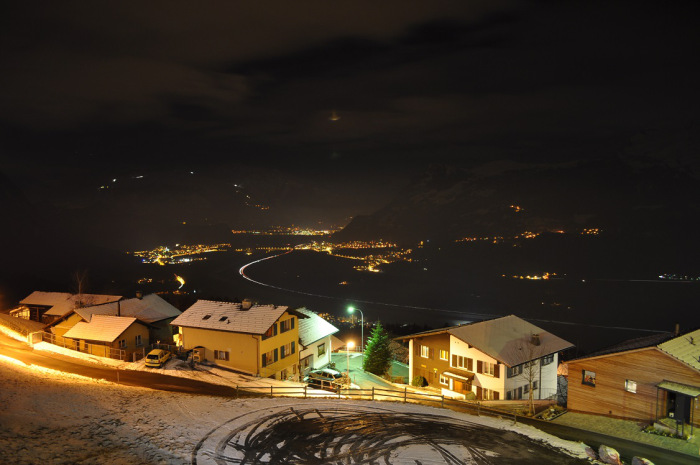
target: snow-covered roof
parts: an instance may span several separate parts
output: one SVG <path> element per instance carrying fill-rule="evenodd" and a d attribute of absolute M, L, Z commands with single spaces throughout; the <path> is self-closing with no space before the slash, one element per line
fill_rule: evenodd
<path fill-rule="evenodd" d="M 110 302 L 115 302 L 122 298 L 121 296 L 90 294 L 83 294 L 81 295 L 71 295 L 65 300 L 56 304 L 50 309 L 44 313 L 45 315 L 60 316 L 58 317 L 65 315 L 80 306 L 82 307 L 86 306 L 99 305 Z"/>
<path fill-rule="evenodd" d="M 465 342 L 502 363 L 510 367 L 573 347 L 573 344 L 554 335 L 514 315 L 435 330 L 428 331 L 400 337 L 404 340 L 447 333 Z"/>
<path fill-rule="evenodd" d="M 253 305 L 249 310 L 242 310 L 240 303 L 199 300 L 171 322 L 172 325 L 177 326 L 254 334 L 264 334 L 287 310 L 288 306 L 260 305 Z"/>
<path fill-rule="evenodd" d="M 137 321 L 134 317 L 122 317 L 102 315 L 94 315 L 90 322 L 79 322 L 63 335 L 66 338 L 81 340 L 89 340 L 107 342 L 112 342 L 118 338 L 127 328 Z"/>
<path fill-rule="evenodd" d="M 700 329 L 696 330 L 674 338 L 658 345 L 658 348 L 664 352 L 699 370 L 700 370 Z"/>
<path fill-rule="evenodd" d="M 514 315 L 448 328 L 447 331 L 451 334 L 497 360 L 511 367 L 521 364 L 530 360 L 561 351 L 574 346 L 573 344 L 554 335 Z M 538 344 L 533 344 L 533 335 L 538 335 Z"/>
<path fill-rule="evenodd" d="M 178 316 L 182 313 L 176 308 L 156 294 L 150 294 L 140 298 L 133 298 L 105 304 L 79 308 L 74 311 L 84 319 L 89 322 L 93 315 L 118 315 L 132 317 L 147 323 L 153 323 L 162 320 Z"/>
<path fill-rule="evenodd" d="M 71 297 L 72 293 L 54 292 L 35 291 L 18 303 L 24 305 L 33 305 L 53 307 L 60 302 L 64 301 Z"/>
<path fill-rule="evenodd" d="M 61 292 L 53 292 L 35 291 L 20 302 L 21 305 L 43 306 L 52 307 L 43 314 L 53 316 L 62 316 L 73 310 L 78 306 L 97 305 L 120 300 L 121 296 L 93 294 L 73 294 Z"/>
<path fill-rule="evenodd" d="M 340 330 L 327 321 L 319 316 L 314 312 L 304 308 L 299 308 L 295 311 L 307 317 L 299 320 L 298 329 L 299 327 L 299 337 L 303 346 L 308 346 L 319 340 L 339 331 Z"/>

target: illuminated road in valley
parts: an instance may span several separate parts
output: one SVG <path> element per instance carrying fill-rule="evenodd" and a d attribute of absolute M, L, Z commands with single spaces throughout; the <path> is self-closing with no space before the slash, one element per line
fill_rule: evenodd
<path fill-rule="evenodd" d="M 258 285 L 282 291 L 319 298 L 380 306 L 402 309 L 424 310 L 428 311 L 454 315 L 466 320 L 485 320 L 499 317 L 504 315 L 481 313 L 473 313 L 456 310 L 382 302 L 326 295 L 286 288 L 267 283 L 260 282 L 250 277 L 246 274 L 246 269 L 253 265 L 285 255 L 295 251 L 291 250 L 281 254 L 273 255 L 252 261 L 242 266 L 239 270 L 239 274 L 248 281 Z M 631 331 L 638 331 L 654 333 L 662 332 L 664 330 L 640 328 L 599 325 L 556 320 L 545 319 L 525 318 L 529 321 L 536 322 L 544 322 L 583 327 Z"/>

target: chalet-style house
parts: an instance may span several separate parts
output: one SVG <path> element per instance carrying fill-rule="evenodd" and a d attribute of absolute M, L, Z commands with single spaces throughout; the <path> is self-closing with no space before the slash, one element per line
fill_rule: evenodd
<path fill-rule="evenodd" d="M 574 345 L 514 315 L 409 335 L 399 339 L 409 341 L 409 372 L 411 379 L 421 376 L 428 385 L 440 389 L 444 395 L 456 398 L 474 397 L 480 400 L 505 400 L 528 399 L 532 389 L 533 399 L 544 399 L 556 396 L 558 356 L 560 352 Z"/>
<path fill-rule="evenodd" d="M 149 344 L 148 337 L 148 327 L 140 322 L 135 318 L 103 315 L 93 315 L 89 322 L 82 321 L 77 323 L 63 335 L 65 340 L 75 341 L 75 348 L 79 351 L 102 357 L 118 358 L 128 361 L 132 358 L 132 354 L 137 351 L 142 351 L 144 346 Z"/>
<path fill-rule="evenodd" d="M 568 408 L 572 410 L 629 419 L 652 421 L 668 417 L 694 428 L 700 425 L 700 329 L 683 335 L 664 333 L 628 341 L 601 351 L 568 362 Z"/>
<path fill-rule="evenodd" d="M 143 295 L 137 292 L 137 297 L 96 305 L 87 306 L 73 309 L 51 324 L 46 330 L 58 336 L 62 336 L 78 322 L 90 322 L 93 315 L 105 315 L 127 317 L 133 317 L 149 328 L 148 338 L 151 343 L 160 342 L 170 344 L 173 340 L 173 327 L 169 324 L 182 313 L 176 308 L 156 294 Z"/>
<path fill-rule="evenodd" d="M 76 308 L 113 302 L 120 300 L 121 296 L 90 294 L 74 294 L 59 292 L 51 292 L 35 291 L 20 302 L 20 306 L 10 312 L 11 315 L 22 318 L 41 322 L 49 324 L 59 319 Z"/>
<path fill-rule="evenodd" d="M 173 320 L 172 325 L 178 327 L 178 343 L 186 350 L 196 349 L 203 360 L 249 374 L 278 379 L 299 379 L 299 319 L 307 316 L 285 306 L 263 305 L 254 305 L 248 301 L 239 303 L 199 300 L 179 316 Z"/>
<path fill-rule="evenodd" d="M 299 364 L 301 375 L 307 374 L 310 370 L 327 365 L 330 361 L 330 355 L 332 351 L 332 335 L 340 330 L 319 316 L 314 312 L 304 308 L 300 308 L 295 310 L 308 318 L 299 319 L 299 334 L 301 347 Z"/>

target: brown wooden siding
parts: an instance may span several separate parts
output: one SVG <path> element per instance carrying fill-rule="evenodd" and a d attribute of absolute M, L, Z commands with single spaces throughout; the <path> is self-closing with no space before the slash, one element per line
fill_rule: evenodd
<path fill-rule="evenodd" d="M 700 386 L 700 373 L 687 365 L 669 356 L 655 347 L 643 350 L 617 354 L 593 359 L 573 361 L 568 363 L 568 408 L 572 410 L 632 419 L 652 420 L 657 418 L 657 395 L 659 416 L 665 416 L 666 399 L 665 392 L 655 386 L 665 380 L 696 386 Z M 595 387 L 583 383 L 583 370 L 595 372 Z M 636 382 L 636 393 L 626 392 L 625 387 L 625 380 L 632 380 Z M 696 407 L 700 402 L 696 401 L 694 406 L 694 423 L 700 425 L 700 409 Z"/>
<path fill-rule="evenodd" d="M 450 366 L 449 357 L 450 343 L 449 334 L 443 333 L 414 339 L 414 359 L 413 373 L 410 374 L 412 379 L 417 376 L 423 376 L 427 381 L 429 385 L 438 388 L 442 388 L 446 386 L 439 384 L 439 376 L 445 371 L 450 371 Z M 429 347 L 429 357 L 425 358 L 421 356 L 421 345 Z M 442 349 L 448 352 L 447 360 L 441 360 L 439 356 Z"/>

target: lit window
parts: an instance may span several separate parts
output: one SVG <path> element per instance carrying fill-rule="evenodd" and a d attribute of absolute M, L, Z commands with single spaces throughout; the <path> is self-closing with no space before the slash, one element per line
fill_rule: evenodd
<path fill-rule="evenodd" d="M 325 343 L 323 343 L 318 346 L 318 357 L 324 356 L 326 352 Z"/>
<path fill-rule="evenodd" d="M 229 353 L 228 351 L 214 350 L 214 358 L 217 360 L 229 361 Z"/>
<path fill-rule="evenodd" d="M 141 336 L 140 334 L 135 336 L 135 346 L 138 347 L 142 346 L 142 334 Z"/>
<path fill-rule="evenodd" d="M 596 373 L 591 371 L 586 370 L 582 370 L 582 384 L 588 385 L 594 387 L 595 387 L 596 383 Z"/>
<path fill-rule="evenodd" d="M 492 376 L 496 375 L 495 374 L 495 364 L 487 362 L 483 362 L 482 367 L 483 373 Z"/>
<path fill-rule="evenodd" d="M 443 375 L 441 373 L 439 380 L 440 384 L 447 385 L 449 384 L 449 379 Z"/>
<path fill-rule="evenodd" d="M 441 360 L 449 360 L 449 352 L 446 350 L 442 350 L 441 348 L 439 355 Z"/>
<path fill-rule="evenodd" d="M 281 322 L 280 325 L 280 333 L 283 333 L 288 331 L 292 329 L 294 329 L 294 317 L 289 319 Z"/>
<path fill-rule="evenodd" d="M 637 385 L 636 381 L 631 380 L 627 379 L 626 381 L 625 379 L 625 390 L 632 393 L 636 393 L 637 391 Z"/>
<path fill-rule="evenodd" d="M 425 358 L 429 358 L 429 354 L 430 350 L 428 346 L 422 345 L 421 346 L 421 357 Z"/>

